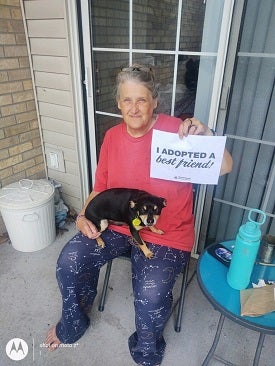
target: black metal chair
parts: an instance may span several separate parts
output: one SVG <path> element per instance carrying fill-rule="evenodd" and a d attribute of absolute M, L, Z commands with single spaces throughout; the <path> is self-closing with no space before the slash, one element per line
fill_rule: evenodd
<path fill-rule="evenodd" d="M 182 270 L 182 279 L 180 291 L 180 295 L 177 301 L 176 300 L 176 305 L 178 305 L 178 307 L 175 326 L 175 330 L 176 332 L 180 332 L 181 331 L 181 327 L 183 311 L 185 297 L 185 293 L 187 285 L 188 273 L 190 258 L 190 253 L 187 259 L 187 261 L 183 269 Z M 110 260 L 107 264 L 104 281 L 99 304 L 98 309 L 100 312 L 104 311 L 105 304 L 107 291 L 109 282 L 110 275 L 112 267 L 112 262 L 114 261 Z M 118 258 L 123 258 L 129 260 L 130 260 L 130 252 L 127 253 L 127 254 L 119 256 Z"/>

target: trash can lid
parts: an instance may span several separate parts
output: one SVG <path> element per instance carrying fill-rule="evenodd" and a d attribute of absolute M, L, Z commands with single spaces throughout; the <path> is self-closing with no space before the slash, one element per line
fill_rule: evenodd
<path fill-rule="evenodd" d="M 49 181 L 41 179 L 42 180 L 35 180 L 23 179 L 18 182 L 13 183 L 0 189 L 0 209 L 26 209 L 38 206 L 49 201 L 53 197 L 54 193 L 54 187 Z"/>

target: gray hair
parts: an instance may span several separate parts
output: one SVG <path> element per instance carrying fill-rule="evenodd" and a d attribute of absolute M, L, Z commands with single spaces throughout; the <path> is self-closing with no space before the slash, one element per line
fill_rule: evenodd
<path fill-rule="evenodd" d="M 158 92 L 155 82 L 155 78 L 153 69 L 149 66 L 141 64 L 133 64 L 132 66 L 123 68 L 121 70 L 118 74 L 116 80 L 116 85 L 115 92 L 116 100 L 118 101 L 120 96 L 119 91 L 120 85 L 124 82 L 129 80 L 133 80 L 143 85 L 151 92 L 153 99 L 157 98 Z"/>

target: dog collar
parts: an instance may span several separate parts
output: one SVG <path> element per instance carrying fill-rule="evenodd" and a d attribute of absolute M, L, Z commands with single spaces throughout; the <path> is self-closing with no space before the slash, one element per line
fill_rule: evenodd
<path fill-rule="evenodd" d="M 137 217 L 138 218 L 134 218 L 132 221 L 132 224 L 135 226 L 139 226 L 141 222 L 141 220 Z"/>

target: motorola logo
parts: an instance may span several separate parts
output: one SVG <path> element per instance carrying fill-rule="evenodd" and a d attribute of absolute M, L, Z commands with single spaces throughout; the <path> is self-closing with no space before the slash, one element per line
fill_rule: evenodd
<path fill-rule="evenodd" d="M 6 353 L 9 358 L 15 361 L 23 360 L 27 355 L 28 353 L 28 346 L 24 339 L 17 338 L 13 338 L 7 343 L 6 348 Z"/>

